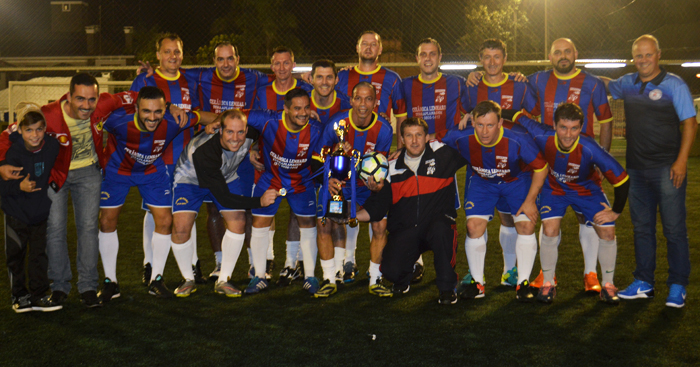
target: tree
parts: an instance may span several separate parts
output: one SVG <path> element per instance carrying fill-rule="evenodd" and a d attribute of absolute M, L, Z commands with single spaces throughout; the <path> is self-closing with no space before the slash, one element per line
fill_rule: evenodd
<path fill-rule="evenodd" d="M 527 16 L 518 9 L 522 0 L 513 0 L 489 1 L 487 6 L 483 0 L 470 5 L 465 9 L 468 34 L 464 35 L 458 42 L 463 52 L 469 54 L 475 54 L 483 41 L 489 38 L 497 38 L 505 42 L 509 46 L 509 50 L 512 54 L 514 43 L 519 36 L 517 28 L 527 28 L 529 21 Z"/>

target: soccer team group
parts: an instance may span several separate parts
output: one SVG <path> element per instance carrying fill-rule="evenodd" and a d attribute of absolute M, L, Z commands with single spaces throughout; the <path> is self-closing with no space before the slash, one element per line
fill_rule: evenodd
<path fill-rule="evenodd" d="M 484 70 L 465 77 L 440 73 L 441 51 L 438 41 L 426 37 L 416 48 L 419 75 L 401 79 L 398 74 L 377 64 L 383 48 L 379 34 L 367 30 L 357 39 L 358 66 L 338 71 L 331 60 L 318 60 L 309 73 L 294 78 L 294 52 L 281 46 L 273 51 L 270 75 L 239 67 L 237 47 L 224 41 L 214 49 L 214 68 L 182 69 L 183 43 L 177 35 L 163 36 L 156 44 L 159 67 L 143 64 L 129 92 L 99 94 L 97 79 L 85 73 L 73 76 L 68 94 L 45 106 L 18 105 L 17 122 L 0 135 L 0 192 L 6 219 L 4 238 L 15 312 L 60 310 L 70 293 L 72 277 L 66 239 L 68 196 L 72 197 L 77 233 L 78 292 L 87 308 L 101 306 L 121 295 L 117 274 L 119 214 L 131 187 L 138 187 L 146 213 L 143 229 L 143 281 L 151 295 L 162 298 L 190 296 L 205 279 L 198 260 L 195 221 L 203 202 L 207 207 L 207 230 L 217 266 L 210 275 L 216 292 L 232 298 L 268 290 L 273 280 L 275 215 L 283 198 L 290 204 L 285 264 L 275 282 L 282 287 L 298 279 L 315 298 L 327 298 L 359 275 L 355 253 L 359 228 L 341 220 L 326 220 L 323 192 L 355 199 L 358 220 L 370 223 L 369 293 L 383 298 L 405 293 L 424 276 L 423 252 L 432 251 L 441 305 L 484 296 L 487 226 L 497 208 L 501 224 L 499 238 L 503 253 L 502 285 L 514 287 L 517 300 L 551 303 L 556 297 L 556 267 L 562 217 L 570 205 L 579 219 L 579 237 L 584 257 L 584 287 L 609 305 L 624 299 L 654 298 L 655 224 L 658 206 L 668 243 L 669 276 L 667 306 L 684 307 L 690 267 L 685 217 L 686 164 L 697 126 L 691 95 L 683 80 L 659 67 L 660 49 L 654 36 L 640 36 L 631 47 L 637 72 L 614 80 L 596 77 L 576 67 L 577 51 L 571 39 L 554 40 L 549 57 L 553 68 L 526 77 L 518 73 L 505 74 L 506 45 L 498 39 L 485 40 L 478 53 Z M 377 153 L 390 157 L 387 179 L 357 179 L 354 194 L 349 181 L 322 177 L 329 150 Z M 636 259 L 635 282 L 620 292 L 613 283 L 617 249 L 614 224 L 629 199 L 634 232 Z M 606 94 L 625 101 L 627 128 L 627 170 L 608 153 L 612 142 L 611 113 Z M 460 280 L 454 269 L 457 255 L 457 209 L 463 204 L 466 213 L 468 274 Z M 250 283 L 242 292 L 229 281 L 243 248 L 248 249 Z M 162 276 L 171 248 L 183 279 L 172 292 Z M 542 271 L 529 282 L 539 248 L 535 230 L 541 217 L 539 252 Z M 457 170 L 467 166 L 464 196 L 457 194 Z M 601 186 L 602 176 L 614 186 L 614 201 L 611 206 Z M 396 119 L 398 151 L 392 152 L 392 113 Z M 103 263 L 104 279 L 98 294 L 98 255 Z M 336 132 L 338 125 L 346 125 L 344 142 Z M 594 118 L 600 123 L 599 142 L 595 141 Z M 322 278 L 315 278 L 317 257 L 322 267 Z M 108 143 L 103 145 L 103 132 L 108 131 Z"/>

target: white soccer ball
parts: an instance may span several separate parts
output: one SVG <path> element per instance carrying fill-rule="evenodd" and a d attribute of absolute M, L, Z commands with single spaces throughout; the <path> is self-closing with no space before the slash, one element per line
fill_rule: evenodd
<path fill-rule="evenodd" d="M 377 182 L 387 177 L 389 168 L 388 163 L 388 159 L 380 153 L 376 152 L 370 152 L 363 156 L 359 165 L 358 166 L 358 172 L 361 179 L 367 181 L 371 176 Z"/>

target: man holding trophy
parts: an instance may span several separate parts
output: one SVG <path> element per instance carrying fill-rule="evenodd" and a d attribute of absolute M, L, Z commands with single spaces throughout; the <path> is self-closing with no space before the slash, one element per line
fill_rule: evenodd
<path fill-rule="evenodd" d="M 317 243 L 323 271 L 323 282 L 315 297 L 320 298 L 328 297 L 337 291 L 337 286 L 334 280 L 336 273 L 343 270 L 335 268 L 333 243 L 331 237 L 332 226 L 349 222 L 351 226 L 358 225 L 355 216 L 356 206 L 361 207 L 370 195 L 370 191 L 362 180 L 355 178 L 356 164 L 360 156 L 372 152 L 376 152 L 387 155 L 390 149 L 393 136 L 393 129 L 387 120 L 373 112 L 376 102 L 376 91 L 370 83 L 362 82 L 354 86 L 351 101 L 352 109 L 337 114 L 326 124 L 319 144 L 314 152 L 313 172 L 325 165 L 323 176 L 324 185 L 319 193 L 318 232 Z M 380 266 L 383 249 L 386 243 L 386 217 L 370 223 L 373 234 L 370 246 L 370 263 L 369 270 L 370 278 L 369 293 L 381 297 L 392 297 L 391 291 L 382 284 Z"/>

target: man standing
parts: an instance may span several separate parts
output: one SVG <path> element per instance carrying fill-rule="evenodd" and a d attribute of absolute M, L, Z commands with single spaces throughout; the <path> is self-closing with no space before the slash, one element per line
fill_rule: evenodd
<path fill-rule="evenodd" d="M 70 291 L 72 275 L 67 242 L 67 214 L 69 193 L 73 201 L 77 239 L 76 267 L 79 275 L 77 286 L 83 303 L 90 308 L 100 304 L 96 294 L 99 276 L 97 268 L 98 256 L 98 221 L 101 180 L 100 165 L 106 161 L 102 144 L 103 138 L 102 123 L 113 111 L 121 107 L 132 108 L 137 93 L 125 92 L 113 95 L 106 93 L 100 94 L 97 80 L 89 74 L 79 73 L 71 79 L 69 92 L 58 100 L 40 108 L 46 119 L 46 133 L 58 139 L 60 146 L 59 153 L 50 177 L 48 195 L 52 202 L 47 224 L 47 253 L 49 260 L 48 276 L 53 282 L 51 300 L 62 305 Z M 0 160 L 4 161 L 4 155 L 10 145 L 8 130 L 0 135 Z M 0 171 L 4 179 L 19 178 L 15 171 L 15 178 L 11 166 L 3 165 Z"/>
<path fill-rule="evenodd" d="M 686 224 L 686 209 L 687 161 L 697 130 L 696 114 L 688 87 L 682 79 L 658 66 L 661 53 L 657 39 L 650 35 L 643 35 L 635 40 L 632 47 L 632 55 L 638 71 L 609 82 L 608 87 L 614 99 L 624 99 L 627 125 L 627 140 L 626 163 L 631 182 L 629 195 L 631 220 L 634 227 L 636 266 L 633 284 L 619 293 L 620 299 L 654 298 L 656 255 L 656 211 L 660 210 L 664 236 L 667 240 L 669 271 L 667 284 L 670 288 L 666 303 L 667 307 L 684 307 L 690 269 L 689 247 Z"/>

